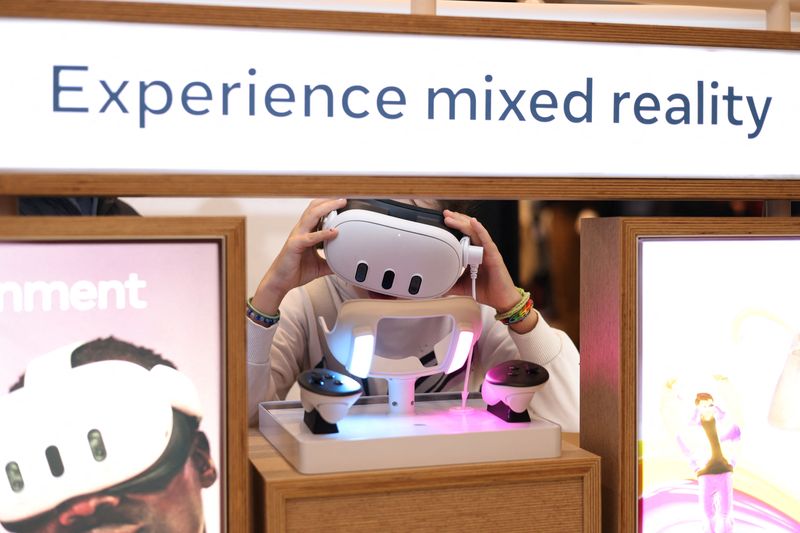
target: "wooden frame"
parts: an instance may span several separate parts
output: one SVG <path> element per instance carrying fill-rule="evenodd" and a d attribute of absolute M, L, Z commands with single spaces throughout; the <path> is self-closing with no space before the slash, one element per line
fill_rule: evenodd
<path fill-rule="evenodd" d="M 220 286 L 210 291 L 218 296 L 220 350 L 222 354 L 219 371 L 222 382 L 216 386 L 222 395 L 214 402 L 219 406 L 219 414 L 207 413 L 219 420 L 219 450 L 210 452 L 221 459 L 216 472 L 223 472 L 214 482 L 219 483 L 220 523 L 227 532 L 248 531 L 247 499 L 248 495 L 247 462 L 247 441 L 244 314 L 241 306 L 245 298 L 244 279 L 244 220 L 239 218 L 164 218 L 110 217 L 101 221 L 88 217 L 0 217 L 0 242 L 7 244 L 21 243 L 70 244 L 84 245 L 98 243 L 114 245 L 139 244 L 213 244 L 216 251 L 212 254 L 207 246 L 202 256 L 211 259 L 210 268 L 217 269 Z M 180 356 L 185 362 L 188 354 L 174 355 L 163 353 L 166 358 L 175 357 L 180 371 Z M 187 348 L 191 336 L 185 333 L 182 342 Z M 198 391 L 203 399 L 202 383 L 197 383 Z M 160 265 L 151 268 L 153 272 L 160 270 Z M 161 301 L 169 299 L 168 295 L 161 295 Z M 182 316 L 176 316 L 176 320 L 187 320 Z"/>
<path fill-rule="evenodd" d="M 188 190 L 192 196 L 410 196 L 425 197 L 579 199 L 625 199 L 646 198 L 669 199 L 800 199 L 800 180 L 746 179 L 601 178 L 508 177 L 396 176 L 322 176 L 155 173 L 130 173 L 0 172 L 0 195 L 109 195 L 186 196 Z M 608 42 L 792 50 L 800 50 L 800 34 L 781 32 L 546 21 L 511 20 L 459 17 L 333 12 L 147 3 L 68 0 L 10 0 L 0 5 L 0 17 L 17 17 L 227 26 L 249 28 L 275 28 L 543 39 L 597 42 Z"/>
<path fill-rule="evenodd" d="M 639 239 L 644 237 L 699 236 L 767 236 L 800 235 L 800 220 L 789 218 L 610 218 L 584 220 L 581 231 L 581 447 L 603 457 L 603 531 L 637 531 L 637 421 L 638 323 Z"/>

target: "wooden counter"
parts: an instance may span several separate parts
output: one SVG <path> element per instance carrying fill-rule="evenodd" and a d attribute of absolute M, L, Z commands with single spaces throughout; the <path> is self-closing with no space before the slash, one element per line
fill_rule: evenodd
<path fill-rule="evenodd" d="M 298 473 L 256 429 L 251 429 L 249 436 L 252 523 L 256 532 L 309 531 L 474 531 L 600 532 L 600 458 L 570 443 L 574 438 L 564 438 L 562 454 L 560 458 L 388 470 L 306 475 Z"/>

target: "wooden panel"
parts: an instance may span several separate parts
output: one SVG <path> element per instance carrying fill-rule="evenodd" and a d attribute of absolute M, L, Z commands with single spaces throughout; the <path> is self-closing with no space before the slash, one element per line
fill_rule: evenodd
<path fill-rule="evenodd" d="M 17 204 L 16 199 L 12 197 L 8 197 L 0 196 L 0 216 L 11 216 L 16 215 L 17 211 Z"/>
<path fill-rule="evenodd" d="M 756 9 L 767 10 L 779 3 L 774 0 L 636 0 L 640 4 L 667 5 L 679 5 L 699 7 L 733 8 L 744 9 Z M 800 0 L 786 0 L 787 8 L 796 11 L 800 11 Z"/>
<path fill-rule="evenodd" d="M 581 224 L 580 297 L 581 376 L 580 393 L 581 425 L 580 446 L 603 457 L 602 489 L 603 531 L 610 532 L 616 531 L 620 513 L 618 506 L 622 489 L 620 475 L 621 461 L 619 455 L 622 439 L 620 370 L 621 336 L 622 328 L 620 323 L 622 306 L 620 286 L 622 277 L 620 219 L 584 219 Z"/>
<path fill-rule="evenodd" d="M 123 21 L 248 27 L 331 30 L 442 35 L 455 35 L 583 41 L 742 47 L 800 50 L 800 35 L 786 32 L 687 27 L 488 18 L 297 10 L 157 3 L 87 1 L 83 0 L 5 0 L 0 6 L 0 16 L 84 20 Z"/>
<path fill-rule="evenodd" d="M 296 176 L 209 174 L 198 175 L 184 174 L 32 173 L 0 172 L 0 196 L 9 195 L 191 196 L 274 197 L 319 197 L 334 196 L 361 197 L 498 199 L 595 200 L 640 199 L 680 200 L 729 200 L 800 199 L 800 180 L 742 179 L 586 178 L 502 178 L 487 176 L 464 177 L 354 176 Z"/>
<path fill-rule="evenodd" d="M 600 531 L 599 512 L 599 458 L 565 442 L 562 457 L 550 459 L 328 474 L 304 475 L 297 473 L 256 430 L 250 430 L 249 453 L 254 479 L 254 524 L 258 531 L 318 531 L 322 529 L 357 531 L 396 530 L 403 531 L 421 527 L 427 530 L 460 530 L 530 531 L 535 522 L 535 531 Z M 316 520 L 321 516 L 332 517 L 323 523 Z"/>
<path fill-rule="evenodd" d="M 511 472 L 505 483 L 491 486 L 479 485 L 469 487 L 385 492 L 365 497 L 361 495 L 292 499 L 287 502 L 286 517 L 287 531 L 315 533 L 321 530 L 374 532 L 379 531 L 407 531 L 418 529 L 433 531 L 496 531 L 509 532 L 552 531 L 562 533 L 583 531 L 582 482 L 578 478 L 545 482 L 531 481 L 515 483 Z"/>
<path fill-rule="evenodd" d="M 226 399 L 225 408 L 226 425 L 225 444 L 227 483 L 227 490 L 225 503 L 227 531 L 231 533 L 249 530 L 248 498 L 250 488 L 248 476 L 249 469 L 246 456 L 247 444 L 247 386 L 245 365 L 246 355 L 246 328 L 242 306 L 246 298 L 245 265 L 245 225 L 243 217 L 229 221 L 229 227 L 224 232 L 224 262 L 226 283 L 224 295 L 224 302 L 226 313 L 223 331 L 226 357 L 225 394 Z M 210 219 L 203 219 L 205 224 Z"/>

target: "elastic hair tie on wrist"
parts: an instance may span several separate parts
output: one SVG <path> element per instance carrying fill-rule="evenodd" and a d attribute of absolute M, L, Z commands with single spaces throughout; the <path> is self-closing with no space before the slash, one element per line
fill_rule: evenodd
<path fill-rule="evenodd" d="M 246 312 L 246 316 L 257 323 L 269 327 L 280 321 L 280 311 L 275 315 L 266 314 L 260 311 L 252 305 L 252 297 L 247 300 Z"/>

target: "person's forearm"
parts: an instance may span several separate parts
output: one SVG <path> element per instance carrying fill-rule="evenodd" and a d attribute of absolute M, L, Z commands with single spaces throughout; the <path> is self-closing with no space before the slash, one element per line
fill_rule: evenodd
<path fill-rule="evenodd" d="M 265 328 L 254 323 L 246 319 L 247 349 L 247 381 L 248 419 L 250 425 L 258 425 L 258 403 L 267 400 L 272 383 L 270 372 L 269 346 L 274 333 Z"/>
<path fill-rule="evenodd" d="M 284 288 L 273 282 L 270 276 L 266 276 L 259 285 L 252 299 L 252 304 L 255 308 L 264 313 L 269 315 L 273 315 L 277 314 L 280 305 L 289 290 Z"/>

